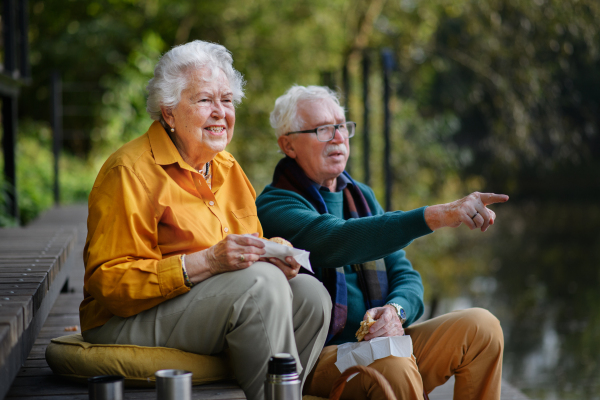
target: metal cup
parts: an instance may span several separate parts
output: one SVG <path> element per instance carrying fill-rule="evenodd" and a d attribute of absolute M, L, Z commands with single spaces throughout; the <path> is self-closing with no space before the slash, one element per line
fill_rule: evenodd
<path fill-rule="evenodd" d="M 123 400 L 124 377 L 119 375 L 104 375 L 102 376 L 97 376 L 88 378 L 88 384 L 89 400 Z"/>
<path fill-rule="evenodd" d="M 169 370 L 160 370 L 155 373 L 156 381 L 156 391 L 158 400 L 191 400 L 192 386 L 192 373 L 188 371 L 171 369 Z"/>

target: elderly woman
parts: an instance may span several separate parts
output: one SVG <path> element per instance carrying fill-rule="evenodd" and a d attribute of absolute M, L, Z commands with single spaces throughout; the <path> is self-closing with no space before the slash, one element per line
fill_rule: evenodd
<path fill-rule="evenodd" d="M 261 399 L 268 358 L 275 353 L 286 352 L 296 357 L 303 379 L 315 363 L 326 338 L 331 305 L 327 292 L 318 281 L 307 275 L 296 276 L 300 267 L 290 256 L 283 262 L 277 259 L 263 259 L 264 245 L 257 237 L 263 236 L 254 201 L 256 194 L 248 179 L 232 155 L 224 150 L 234 135 L 235 107 L 243 96 L 243 77 L 232 66 L 232 56 L 223 46 L 200 41 L 195 41 L 172 49 L 161 58 L 148 85 L 147 111 L 154 121 L 146 133 L 117 150 L 102 167 L 89 198 L 88 234 L 84 252 L 85 269 L 84 299 L 80 307 L 80 317 L 84 340 L 95 343 L 170 347 L 201 354 L 213 354 L 229 349 L 236 378 L 249 399 Z"/>

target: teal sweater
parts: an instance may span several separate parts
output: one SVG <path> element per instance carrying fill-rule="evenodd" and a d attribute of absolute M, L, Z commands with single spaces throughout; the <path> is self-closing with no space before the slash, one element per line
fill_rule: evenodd
<path fill-rule="evenodd" d="M 389 291 L 386 301 L 400 304 L 407 312 L 407 321 L 403 326 L 408 326 L 422 315 L 424 307 L 423 300 L 423 287 L 419 273 L 413 269 L 402 248 L 408 245 L 415 239 L 432 232 L 427 225 L 424 218 L 425 207 L 406 212 L 400 211 L 385 213 L 377 201 L 373 192 L 368 186 L 357 182 L 374 216 L 344 220 L 343 213 L 343 192 L 320 191 L 328 207 L 329 214 L 320 215 L 307 200 L 294 192 L 267 186 L 256 201 L 259 218 L 263 228 L 265 237 L 279 236 L 287 239 L 296 247 L 310 251 L 310 261 L 318 278 L 321 268 L 336 268 L 344 265 L 348 290 L 348 314 L 346 326 L 343 332 L 330 343 L 337 344 L 356 340 L 354 335 L 366 311 L 363 295 L 358 286 L 356 274 L 348 265 L 384 258 L 388 277 Z"/>

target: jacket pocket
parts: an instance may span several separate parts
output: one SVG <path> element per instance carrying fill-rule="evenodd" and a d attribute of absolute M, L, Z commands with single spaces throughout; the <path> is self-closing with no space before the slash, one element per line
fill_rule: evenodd
<path fill-rule="evenodd" d="M 252 205 L 241 209 L 231 211 L 234 216 L 245 229 L 249 233 L 253 233 L 258 231 L 259 222 L 258 219 L 256 206 Z"/>

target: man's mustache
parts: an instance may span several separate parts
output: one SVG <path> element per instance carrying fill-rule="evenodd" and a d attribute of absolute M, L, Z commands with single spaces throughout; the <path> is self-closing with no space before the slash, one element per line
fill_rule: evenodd
<path fill-rule="evenodd" d="M 332 153 L 337 152 L 344 154 L 342 155 L 347 155 L 348 151 L 345 145 L 341 144 L 330 144 L 325 147 L 325 155 L 328 155 Z"/>

